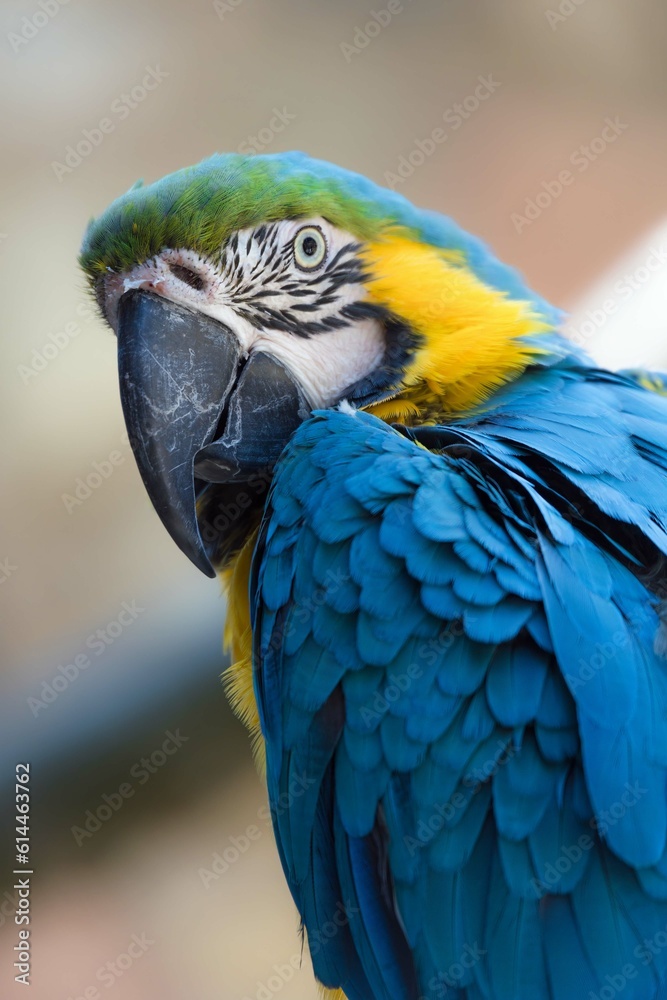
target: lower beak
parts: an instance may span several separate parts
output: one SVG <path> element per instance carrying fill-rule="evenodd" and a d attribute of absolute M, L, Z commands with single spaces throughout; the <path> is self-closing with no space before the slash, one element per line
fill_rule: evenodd
<path fill-rule="evenodd" d="M 220 550 L 219 543 L 204 544 L 197 520 L 196 497 L 206 483 L 241 482 L 272 465 L 309 409 L 298 384 L 284 366 L 267 354 L 257 353 L 245 361 L 236 335 L 221 322 L 142 289 L 124 293 L 119 304 L 118 331 L 118 357 L 121 399 L 126 425 L 137 464 L 151 501 L 172 538 L 197 567 L 208 576 L 214 577 L 213 553 Z"/>

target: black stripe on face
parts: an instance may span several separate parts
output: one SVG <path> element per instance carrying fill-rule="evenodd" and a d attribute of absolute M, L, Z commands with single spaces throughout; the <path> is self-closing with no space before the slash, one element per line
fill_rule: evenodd
<path fill-rule="evenodd" d="M 307 337 L 348 326 L 352 319 L 342 309 L 336 314 L 336 306 L 342 299 L 344 286 L 362 283 L 363 266 L 356 256 L 362 245 L 354 240 L 339 248 L 322 269 L 300 277 L 294 272 L 292 243 L 279 243 L 280 223 L 264 223 L 245 237 L 241 254 L 238 232 L 231 235 L 221 254 L 222 281 L 227 282 L 229 294 L 235 299 L 239 314 L 256 329 L 269 328 L 301 337 Z M 272 307 L 268 301 L 280 295 L 296 300 L 281 308 Z M 251 266 L 246 259 L 254 250 L 257 256 Z"/>
<path fill-rule="evenodd" d="M 383 307 L 362 301 L 345 307 L 342 311 L 351 321 L 373 318 L 382 323 L 384 329 L 386 348 L 382 363 L 377 369 L 348 389 L 344 394 L 345 398 L 358 407 L 363 407 L 390 397 L 402 389 L 405 372 L 421 341 L 419 334 L 400 318 L 395 316 Z"/>

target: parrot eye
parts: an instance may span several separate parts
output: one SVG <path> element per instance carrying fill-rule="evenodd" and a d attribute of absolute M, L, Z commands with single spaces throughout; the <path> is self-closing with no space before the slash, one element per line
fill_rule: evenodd
<path fill-rule="evenodd" d="M 294 239 L 294 259 L 297 266 L 303 270 L 313 270 L 320 266 L 326 257 L 327 249 L 326 239 L 320 229 L 314 226 L 306 226 L 299 230 Z"/>
<path fill-rule="evenodd" d="M 204 288 L 205 283 L 202 277 L 191 269 L 180 264 L 176 263 L 170 263 L 169 267 L 172 273 L 181 281 L 193 288 L 200 291 Z"/>

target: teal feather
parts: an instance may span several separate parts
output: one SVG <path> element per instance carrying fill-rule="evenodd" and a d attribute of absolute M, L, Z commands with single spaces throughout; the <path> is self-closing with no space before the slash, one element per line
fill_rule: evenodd
<path fill-rule="evenodd" d="M 317 929 L 338 893 L 358 902 L 361 916 L 324 958 L 316 956 L 327 982 L 343 984 L 353 1000 L 391 996 L 392 1000 L 436 999 L 447 969 L 466 942 L 478 944 L 479 958 L 451 988 L 458 1000 L 568 1000 L 590 990 L 597 994 L 626 962 L 638 965 L 623 994 L 628 1000 L 660 1000 L 667 956 L 640 969 L 636 948 L 667 925 L 667 670 L 653 647 L 661 618 L 642 560 L 661 573 L 660 552 L 667 548 L 667 497 L 655 490 L 655 468 L 667 468 L 661 421 L 651 417 L 651 397 L 625 380 L 562 360 L 536 365 L 519 384 L 503 388 L 489 411 L 456 421 L 446 427 L 410 428 L 398 433 L 367 413 L 318 412 L 297 431 L 277 469 L 262 532 L 272 523 L 272 503 L 283 494 L 283 471 L 289 495 L 300 507 L 300 521 L 288 503 L 278 506 L 288 522 L 265 546 L 261 536 L 256 557 L 255 646 L 265 650 L 254 666 L 266 749 L 269 797 L 276 800 L 305 761 L 312 761 L 316 780 L 288 817 L 275 816 L 279 852 L 307 929 Z M 310 591 L 322 597 L 282 644 L 269 642 L 301 611 Z M 330 560 L 336 574 L 350 572 L 344 588 L 326 584 Z M 448 449 L 458 442 L 465 446 L 465 459 Z"/>

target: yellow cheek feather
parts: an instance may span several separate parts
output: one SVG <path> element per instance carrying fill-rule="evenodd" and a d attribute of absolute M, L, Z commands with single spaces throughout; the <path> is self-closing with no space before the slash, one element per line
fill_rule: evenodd
<path fill-rule="evenodd" d="M 460 414 L 479 405 L 498 387 L 518 376 L 536 355 L 545 352 L 521 339 L 552 329 L 542 317 L 536 314 L 530 303 L 511 299 L 505 294 L 483 283 L 466 265 L 463 255 L 419 243 L 399 233 L 366 245 L 363 255 L 368 274 L 367 289 L 370 300 L 382 305 L 409 324 L 421 341 L 403 379 L 403 388 L 397 398 L 367 408 L 382 419 L 436 419 L 437 415 Z"/>

